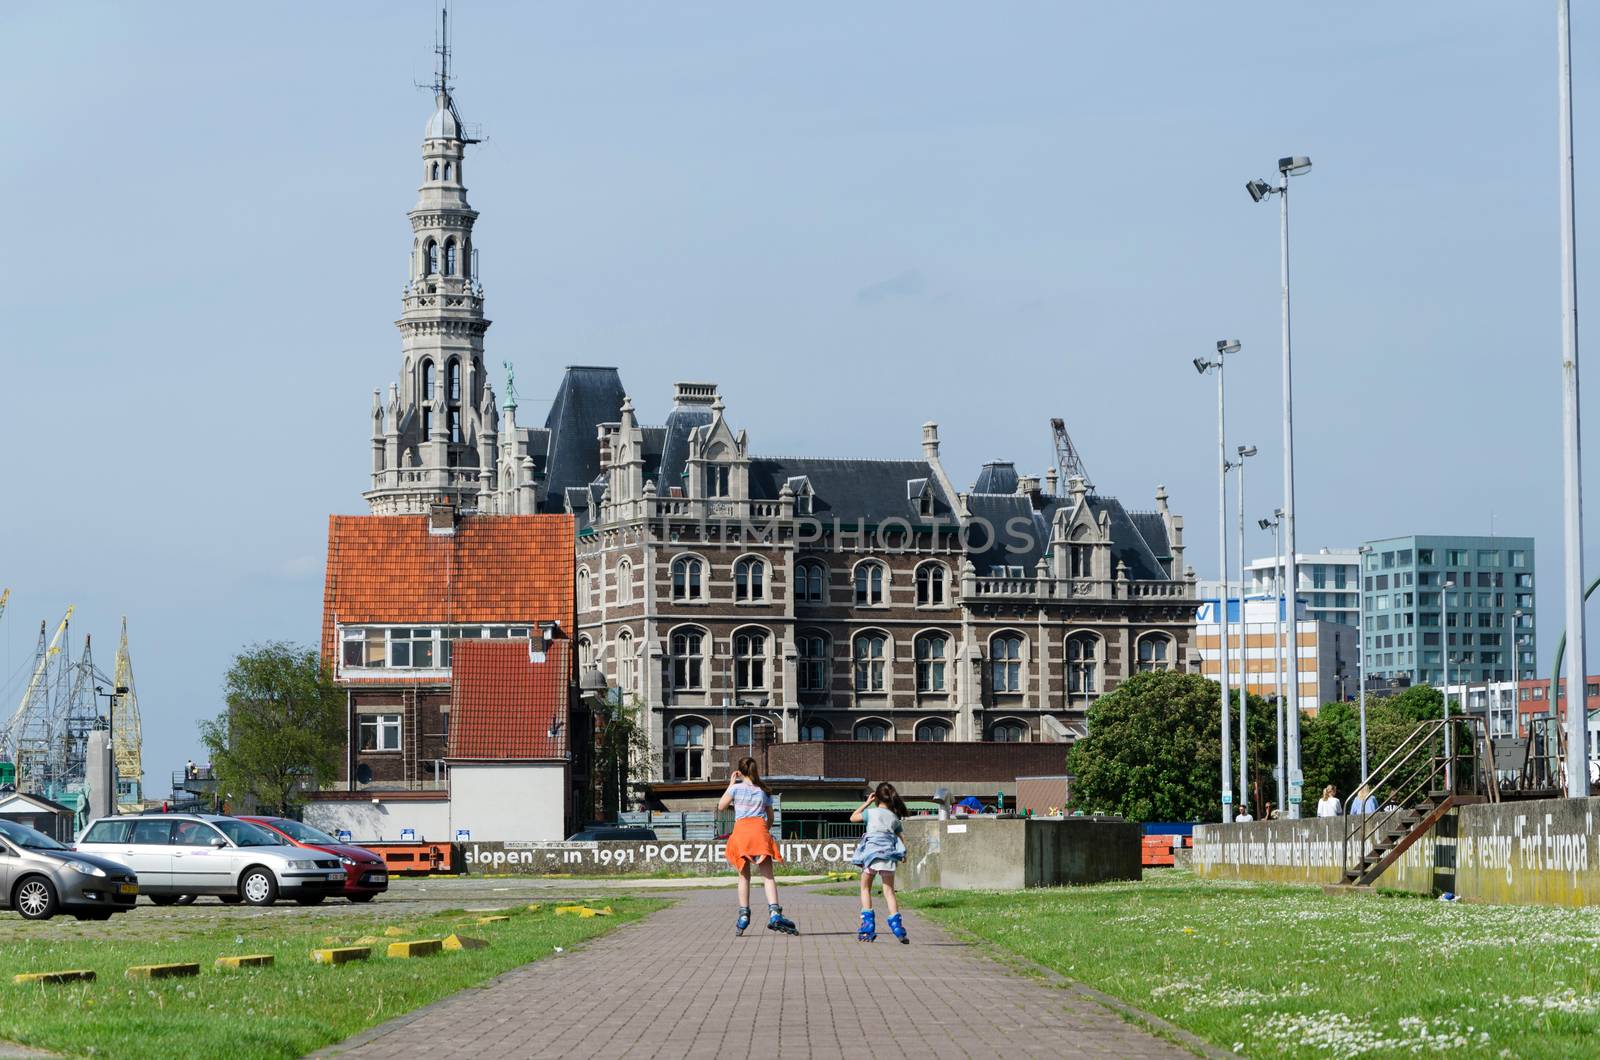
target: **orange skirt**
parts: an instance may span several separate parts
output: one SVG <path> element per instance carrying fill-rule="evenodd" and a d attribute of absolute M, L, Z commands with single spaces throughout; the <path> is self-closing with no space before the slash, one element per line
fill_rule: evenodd
<path fill-rule="evenodd" d="M 782 858 L 764 817 L 748 817 L 737 820 L 726 845 L 726 858 L 735 870 L 742 870 L 746 860 L 755 861 L 762 857 L 768 857 L 774 862 L 781 862 Z"/>

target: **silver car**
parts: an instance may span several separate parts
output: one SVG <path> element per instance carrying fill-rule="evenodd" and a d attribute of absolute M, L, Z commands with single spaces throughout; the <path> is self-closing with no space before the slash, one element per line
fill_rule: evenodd
<path fill-rule="evenodd" d="M 229 904 L 271 905 L 281 896 L 309 904 L 343 892 L 346 873 L 336 856 L 291 845 L 271 830 L 231 817 L 218 815 L 151 813 L 103 818 L 91 824 L 77 846 L 79 850 L 97 853 L 127 864 L 137 874 L 140 890 L 156 905 L 170 905 L 192 896 L 214 895 Z"/>
<path fill-rule="evenodd" d="M 131 869 L 115 860 L 77 852 L 35 829 L 0 819 L 0 908 L 9 907 L 29 920 L 44 920 L 63 912 L 82 920 L 107 920 L 116 912 L 133 909 L 139 890 L 138 879 Z"/>

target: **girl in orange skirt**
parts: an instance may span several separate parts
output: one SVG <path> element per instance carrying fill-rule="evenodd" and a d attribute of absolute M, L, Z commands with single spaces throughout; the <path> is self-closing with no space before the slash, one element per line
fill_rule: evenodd
<path fill-rule="evenodd" d="M 772 804 L 770 791 L 760 777 L 756 761 L 750 757 L 740 759 L 730 778 L 730 784 L 718 804 L 719 811 L 734 807 L 735 825 L 726 845 L 726 858 L 739 874 L 738 887 L 739 910 L 735 935 L 742 935 L 750 923 L 750 888 L 752 863 L 759 868 L 769 907 L 768 929 L 795 935 L 800 934 L 794 922 L 783 915 L 773 869 L 774 863 L 782 860 L 778 847 L 771 834 Z"/>

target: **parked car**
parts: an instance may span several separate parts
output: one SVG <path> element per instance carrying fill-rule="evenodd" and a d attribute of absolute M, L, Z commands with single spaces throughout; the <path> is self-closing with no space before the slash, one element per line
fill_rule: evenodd
<path fill-rule="evenodd" d="M 171 905 L 191 896 L 214 895 L 229 904 L 272 905 L 280 895 L 308 905 L 343 890 L 346 874 L 336 857 L 289 845 L 278 833 L 232 817 L 216 815 L 147 813 L 103 818 L 92 823 L 77 846 L 79 851 L 94 853 L 125 863 L 137 874 L 140 891 L 158 905 Z"/>
<path fill-rule="evenodd" d="M 377 854 L 365 848 L 345 843 L 305 823 L 280 817 L 245 816 L 240 819 L 266 828 L 283 837 L 293 845 L 327 853 L 336 856 L 346 872 L 342 896 L 353 902 L 366 902 L 387 891 L 388 871 L 385 861 Z M 313 904 L 319 897 L 303 904 Z"/>
<path fill-rule="evenodd" d="M 604 825 L 591 825 L 569 837 L 568 842 L 584 842 L 604 840 L 648 841 L 657 841 L 656 832 L 649 827 Z"/>
<path fill-rule="evenodd" d="M 82 920 L 107 920 L 116 912 L 133 908 L 140 890 L 136 874 L 127 866 L 113 860 L 79 852 L 30 827 L 0 819 L 0 907 L 9 907 L 28 920 L 44 920 L 63 912 Z"/>

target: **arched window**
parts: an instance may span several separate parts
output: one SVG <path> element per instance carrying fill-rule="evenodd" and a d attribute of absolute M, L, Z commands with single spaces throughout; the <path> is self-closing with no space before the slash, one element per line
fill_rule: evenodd
<path fill-rule="evenodd" d="M 948 653 L 948 636 L 936 633 L 919 636 L 915 642 L 917 692 L 934 693 L 946 691 L 946 661 Z"/>
<path fill-rule="evenodd" d="M 436 161 L 432 163 L 431 170 L 431 179 L 435 181 L 440 180 L 440 164 Z"/>
<path fill-rule="evenodd" d="M 592 608 L 590 571 L 586 568 L 580 568 L 576 574 L 576 599 L 578 610 L 588 610 Z"/>
<path fill-rule="evenodd" d="M 1099 650 L 1100 638 L 1093 633 L 1075 633 L 1067 639 L 1068 668 L 1068 692 L 1074 695 L 1088 695 L 1100 692 Z"/>
<path fill-rule="evenodd" d="M 748 748 L 753 748 L 754 742 L 771 736 L 774 728 L 770 719 L 754 715 L 748 715 L 736 721 L 732 731 L 732 742 L 736 751 L 741 754 Z M 752 725 L 755 729 L 752 737 Z"/>
<path fill-rule="evenodd" d="M 822 603 L 827 601 L 827 590 L 828 572 L 826 566 L 819 561 L 809 560 L 797 564 L 795 591 L 796 599 L 801 602 Z"/>
<path fill-rule="evenodd" d="M 591 639 L 586 635 L 581 635 L 578 639 L 579 672 L 586 672 L 594 668 L 594 651 Z"/>
<path fill-rule="evenodd" d="M 447 181 L 452 178 L 452 164 L 447 161 L 444 165 L 443 178 Z"/>
<path fill-rule="evenodd" d="M 438 274 L 438 246 L 436 242 L 430 239 L 425 246 L 426 274 L 431 276 Z"/>
<path fill-rule="evenodd" d="M 698 557 L 682 556 L 674 560 L 671 566 L 672 590 L 672 599 L 679 601 L 689 601 L 703 599 L 703 563 Z"/>
<path fill-rule="evenodd" d="M 819 721 L 804 722 L 798 727 L 799 739 L 803 741 L 820 741 L 828 739 L 830 734 L 830 728 L 826 723 Z"/>
<path fill-rule="evenodd" d="M 672 769 L 674 778 L 686 780 L 702 779 L 704 775 L 704 755 L 707 726 L 699 719 L 681 719 L 672 725 Z"/>
<path fill-rule="evenodd" d="M 946 572 L 943 565 L 936 563 L 925 563 L 916 569 L 916 603 L 920 606 L 944 606 L 946 602 Z"/>
<path fill-rule="evenodd" d="M 854 739 L 858 741 L 867 741 L 880 742 L 889 740 L 890 728 L 888 723 L 880 719 L 864 719 L 856 724 L 853 731 Z"/>
<path fill-rule="evenodd" d="M 915 739 L 920 742 L 946 742 L 950 739 L 951 727 L 946 721 L 931 719 L 918 724 L 915 730 Z"/>
<path fill-rule="evenodd" d="M 632 635 L 626 629 L 619 634 L 616 646 L 616 686 L 625 696 L 633 691 L 634 683 L 634 647 Z"/>
<path fill-rule="evenodd" d="M 736 601 L 757 601 L 765 599 L 765 561 L 755 557 L 747 557 L 737 560 L 734 567 L 735 597 Z"/>
<path fill-rule="evenodd" d="M 457 246 L 453 239 L 447 241 L 445 245 L 444 266 L 444 275 L 451 276 L 456 275 L 457 261 Z"/>
<path fill-rule="evenodd" d="M 884 592 L 886 573 L 884 566 L 876 561 L 864 561 L 855 568 L 854 581 L 855 603 L 859 606 L 881 605 L 884 601 Z"/>
<path fill-rule="evenodd" d="M 670 639 L 670 663 L 672 687 L 676 690 L 703 690 L 703 655 L 704 633 L 697 629 L 685 629 L 674 632 Z"/>
<path fill-rule="evenodd" d="M 619 605 L 633 603 L 633 575 L 631 562 L 627 560 L 622 560 L 617 567 L 616 576 L 616 583 L 617 587 L 616 598 Z"/>
<path fill-rule="evenodd" d="M 456 402 L 461 401 L 461 364 L 459 358 L 451 358 L 447 364 L 447 396 L 449 401 Z"/>
<path fill-rule="evenodd" d="M 1012 632 L 1003 632 L 990 639 L 990 651 L 992 690 L 997 693 L 1016 693 L 1022 691 L 1022 636 Z"/>
<path fill-rule="evenodd" d="M 431 359 L 425 359 L 421 366 L 421 392 L 418 397 L 423 401 L 428 401 L 433 399 L 435 395 L 436 375 L 435 366 Z"/>
<path fill-rule="evenodd" d="M 1138 672 L 1164 672 L 1172 669 L 1173 662 L 1172 639 L 1165 634 L 1151 634 L 1140 640 L 1138 646 Z"/>
<path fill-rule="evenodd" d="M 1076 540 L 1068 546 L 1072 578 L 1091 578 L 1093 574 L 1093 545 L 1086 543 L 1082 543 Z M 1086 531 L 1081 527 L 1073 535 L 1075 539 L 1080 538 L 1086 535 Z"/>
<path fill-rule="evenodd" d="M 1028 742 L 1029 738 L 1028 729 L 1025 724 L 1014 719 L 1005 719 L 994 723 L 990 728 L 990 740 L 996 742 Z"/>
<path fill-rule="evenodd" d="M 767 635 L 761 631 L 742 631 L 734 636 L 734 654 L 735 688 L 747 690 L 760 690 L 766 688 Z"/>
<path fill-rule="evenodd" d="M 798 692 L 812 695 L 826 693 L 831 683 L 831 665 L 829 640 L 825 635 L 814 632 L 801 633 L 798 639 Z"/>
<path fill-rule="evenodd" d="M 858 634 L 853 642 L 854 678 L 856 692 L 882 692 L 885 688 L 885 663 L 887 639 L 884 634 L 877 632 Z"/>

